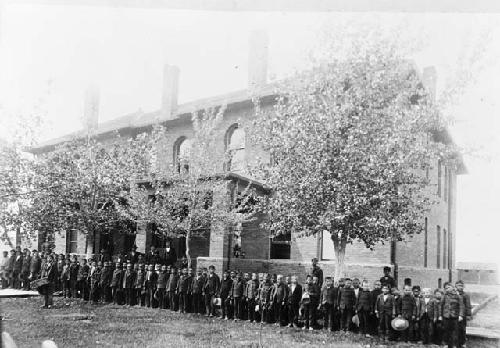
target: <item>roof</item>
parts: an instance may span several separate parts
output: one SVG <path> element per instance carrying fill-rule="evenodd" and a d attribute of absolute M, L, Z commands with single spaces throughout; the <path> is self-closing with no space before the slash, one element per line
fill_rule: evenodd
<path fill-rule="evenodd" d="M 494 263 L 490 263 L 472 262 L 457 262 L 456 267 L 456 269 L 463 270 L 498 270 L 498 265 Z"/>
<path fill-rule="evenodd" d="M 190 119 L 192 113 L 206 109 L 218 107 L 226 104 L 228 108 L 237 107 L 240 105 L 253 105 L 252 99 L 258 97 L 264 102 L 269 102 L 274 100 L 277 95 L 275 91 L 277 84 L 270 83 L 254 89 L 246 89 L 212 97 L 200 99 L 179 105 L 174 112 L 173 117 L 167 119 L 162 116 L 161 110 L 146 113 L 139 111 L 122 116 L 106 122 L 100 123 L 94 135 L 98 137 L 117 131 L 126 130 L 139 130 L 142 128 L 147 128 L 158 122 L 167 126 Z M 87 136 L 86 130 L 80 130 L 60 137 L 43 142 L 27 150 L 35 154 L 50 151 L 57 145 L 78 138 L 82 138 Z"/>

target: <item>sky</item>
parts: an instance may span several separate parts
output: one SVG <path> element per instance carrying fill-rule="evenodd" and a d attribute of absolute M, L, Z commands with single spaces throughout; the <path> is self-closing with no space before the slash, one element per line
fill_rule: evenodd
<path fill-rule="evenodd" d="M 306 66 L 310 51 L 318 48 L 319 39 L 331 23 L 341 23 L 350 28 L 366 28 L 375 23 L 394 35 L 422 41 L 422 49 L 411 57 L 420 68 L 431 65 L 436 66 L 438 77 L 438 92 L 446 90 L 448 83 L 456 78 L 459 58 L 469 55 L 479 43 L 483 49 L 466 89 L 450 110 L 455 120 L 450 129 L 457 144 L 473 151 L 464 155 L 469 174 L 458 177 L 457 198 L 457 261 L 500 262 L 497 245 L 500 241 L 496 219 L 499 210 L 500 184 L 497 179 L 500 175 L 499 141 L 500 81 L 500 14 L 367 13 L 357 13 L 205 12 L 153 9 L 108 8 L 104 7 L 22 5 L 8 4 L 0 14 L 0 126 L 0 138 L 9 139 L 8 125 L 21 115 L 36 112 L 42 114 L 46 124 L 41 131 L 43 139 L 50 139 L 82 128 L 83 100 L 88 85 L 98 85 L 100 90 L 99 121 L 105 121 L 139 110 L 146 112 L 159 109 L 161 104 L 162 74 L 165 62 L 180 67 L 179 103 L 247 88 L 247 69 L 248 37 L 253 30 L 266 30 L 269 35 L 269 79 L 280 78 Z M 334 38 L 336 33 L 328 32 Z"/>

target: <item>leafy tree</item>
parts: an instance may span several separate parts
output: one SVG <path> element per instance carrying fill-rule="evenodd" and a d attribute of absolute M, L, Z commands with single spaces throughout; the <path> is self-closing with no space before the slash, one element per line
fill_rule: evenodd
<path fill-rule="evenodd" d="M 240 192 L 229 192 L 229 181 L 223 170 L 223 165 L 229 158 L 229 154 L 221 151 L 220 136 L 220 124 L 222 120 L 225 107 L 192 114 L 193 137 L 186 139 L 188 145 L 186 152 L 177 155 L 176 161 L 165 176 L 154 175 L 143 179 L 134 186 L 127 199 L 129 205 L 121 210 L 122 214 L 133 220 L 146 222 L 155 225 L 158 233 L 169 238 L 185 237 L 185 254 L 189 268 L 192 262 L 191 249 L 192 239 L 196 237 L 208 238 L 210 229 L 217 227 L 222 228 L 233 227 L 240 223 L 251 219 L 254 212 L 252 201 L 255 196 L 249 185 Z"/>
<path fill-rule="evenodd" d="M 272 161 L 263 172 L 266 183 L 275 191 L 261 208 L 270 216 L 264 225 L 274 234 L 292 233 L 293 237 L 298 237 L 329 233 L 334 244 L 336 260 L 336 277 L 343 275 L 346 246 L 356 240 L 363 242 L 367 248 L 373 248 L 379 243 L 401 240 L 420 232 L 424 214 L 433 203 L 429 178 L 424 174 L 438 158 L 453 166 L 455 149 L 452 144 L 436 141 L 439 134 L 444 132 L 443 124 L 438 110 L 412 64 L 393 45 L 369 45 L 351 55 L 347 54 L 343 57 L 333 57 L 311 71 L 295 76 L 279 86 L 277 103 L 272 110 L 260 110 L 254 124 L 253 138 L 270 153 Z"/>

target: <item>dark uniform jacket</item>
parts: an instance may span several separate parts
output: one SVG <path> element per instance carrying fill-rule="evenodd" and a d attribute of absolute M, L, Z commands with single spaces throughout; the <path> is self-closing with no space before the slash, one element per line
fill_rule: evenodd
<path fill-rule="evenodd" d="M 271 302 L 271 297 L 273 288 L 273 284 L 270 282 L 266 282 L 264 283 L 263 283 L 260 290 L 259 299 L 262 304 L 267 304 Z"/>
<path fill-rule="evenodd" d="M 134 284 L 134 287 L 137 289 L 141 289 L 144 287 L 146 271 L 142 270 L 137 271 L 137 272 Z"/>
<path fill-rule="evenodd" d="M 101 274 L 101 269 L 99 268 L 95 268 L 95 269 L 91 275 L 90 280 L 91 284 L 91 288 L 95 288 L 99 286 Z"/>
<path fill-rule="evenodd" d="M 375 312 L 381 315 L 388 315 L 395 316 L 396 314 L 396 301 L 395 297 L 391 294 L 387 294 L 385 301 L 384 298 L 384 294 L 381 294 L 377 297 L 375 307 Z"/>
<path fill-rule="evenodd" d="M 192 293 L 195 294 L 202 294 L 204 282 L 205 282 L 205 278 L 202 276 L 196 276 L 192 278 Z"/>
<path fill-rule="evenodd" d="M 274 286 L 274 290 L 272 296 L 272 301 L 275 303 L 279 303 L 286 302 L 288 297 L 289 290 L 287 284 L 283 283 L 279 283 Z"/>
<path fill-rule="evenodd" d="M 70 273 L 69 278 L 70 280 L 75 281 L 76 281 L 78 277 L 79 265 L 75 262 L 74 262 L 70 264 L 70 268 L 69 273 Z"/>
<path fill-rule="evenodd" d="M 406 295 L 400 296 L 396 302 L 396 315 L 400 315 L 404 318 L 408 320 L 412 319 L 413 316 L 417 317 L 417 308 L 415 299 L 413 295 L 408 295 L 404 294 Z"/>
<path fill-rule="evenodd" d="M 440 313 L 439 307 L 440 307 L 439 303 L 441 303 L 439 301 L 433 298 L 429 298 L 428 302 L 426 304 L 425 299 L 426 298 L 421 298 L 421 302 L 419 300 L 418 319 L 420 319 L 426 315 L 427 315 L 430 320 L 438 320 Z"/>
<path fill-rule="evenodd" d="M 461 295 L 464 303 L 465 316 L 470 317 L 472 316 L 472 307 L 471 303 L 470 296 L 468 293 L 464 292 L 460 293 L 459 291 L 459 295 Z"/>
<path fill-rule="evenodd" d="M 122 283 L 123 271 L 124 270 L 119 269 L 115 269 L 113 272 L 111 283 L 111 287 L 120 287 L 121 283 Z"/>
<path fill-rule="evenodd" d="M 237 278 L 233 280 L 231 287 L 231 297 L 235 298 L 239 298 L 243 297 L 245 283 L 243 279 L 237 279 Z"/>
<path fill-rule="evenodd" d="M 136 273 L 134 270 L 125 270 L 124 274 L 123 272 L 122 288 L 127 289 L 135 288 L 134 287 L 135 283 Z"/>
<path fill-rule="evenodd" d="M 258 280 L 249 280 L 246 284 L 245 286 L 244 295 L 247 299 L 256 299 L 258 295 L 259 284 Z"/>
<path fill-rule="evenodd" d="M 164 273 L 163 271 L 158 274 L 157 287 L 159 289 L 165 289 L 167 285 L 168 277 L 169 274 L 165 271 Z"/>
<path fill-rule="evenodd" d="M 367 290 L 360 290 L 359 293 L 356 303 L 356 310 L 358 311 L 371 312 L 373 309 L 373 302 L 374 302 L 371 291 Z"/>
<path fill-rule="evenodd" d="M 102 271 L 101 270 L 100 286 L 103 288 L 107 288 L 111 286 L 112 276 L 113 278 L 113 273 L 112 269 L 108 267 L 104 267 Z"/>
<path fill-rule="evenodd" d="M 178 293 L 186 294 L 191 293 L 191 276 L 189 275 L 182 275 L 179 279 L 178 286 L 177 284 L 177 289 Z"/>
<path fill-rule="evenodd" d="M 12 270 L 15 272 L 19 272 L 18 273 L 22 271 L 23 260 L 23 256 L 22 255 L 18 257 L 17 254 L 14 259 L 13 264 Z"/>
<path fill-rule="evenodd" d="M 87 264 L 79 266 L 77 281 L 87 280 L 88 276 L 89 276 L 90 268 Z"/>
<path fill-rule="evenodd" d="M 339 290 L 339 307 L 341 310 L 350 309 L 354 309 L 356 302 L 354 288 L 348 288 L 344 287 Z"/>
<path fill-rule="evenodd" d="M 220 279 L 218 275 L 214 273 L 215 274 L 209 275 L 208 275 L 203 289 L 205 295 L 209 295 L 211 296 L 215 295 L 219 292 L 220 288 L 220 283 L 221 285 Z"/>
<path fill-rule="evenodd" d="M 40 272 L 41 268 L 41 259 L 38 255 L 38 257 L 32 257 L 30 261 L 30 272 L 33 274 L 37 274 Z"/>
<path fill-rule="evenodd" d="M 224 299 L 225 298 L 229 297 L 231 293 L 233 281 L 229 278 L 225 279 L 223 279 L 221 283 L 220 293 L 220 297 Z"/>
<path fill-rule="evenodd" d="M 318 278 L 318 286 L 321 287 L 323 283 L 323 273 L 322 269 L 318 266 L 312 268 L 311 273 L 313 276 Z"/>
<path fill-rule="evenodd" d="M 180 278 L 178 274 L 170 274 L 169 281 L 168 279 L 167 286 L 167 291 L 172 292 L 176 292 L 177 290 L 178 283 Z"/>
<path fill-rule="evenodd" d="M 465 307 L 463 298 L 457 292 L 453 291 L 452 293 L 445 293 L 441 301 L 441 316 L 448 319 L 451 318 L 455 319 L 459 317 L 459 316 L 464 317 L 465 313 Z"/>
<path fill-rule="evenodd" d="M 45 266 L 42 271 L 42 278 L 48 278 L 48 281 L 53 285 L 57 278 L 57 271 L 55 266 L 54 263 L 51 263 L 50 266 L 47 262 L 45 265 Z"/>
<path fill-rule="evenodd" d="M 158 273 L 154 271 L 148 271 L 146 272 L 145 281 L 145 288 L 148 289 L 156 289 L 157 285 L 158 275 Z"/>
<path fill-rule="evenodd" d="M 22 273 L 24 273 L 26 274 L 30 272 L 30 266 L 32 257 L 30 256 L 26 256 L 23 258 L 22 269 Z"/>
<path fill-rule="evenodd" d="M 335 309 L 338 305 L 338 288 L 337 288 L 332 285 L 333 286 L 327 287 L 328 286 L 323 287 L 321 291 L 320 302 L 321 304 L 326 303 L 334 307 Z"/>
<path fill-rule="evenodd" d="M 294 306 L 298 306 L 300 303 L 302 295 L 302 287 L 300 284 L 296 284 L 296 285 L 292 292 L 292 285 L 289 286 L 289 289 L 288 304 Z"/>
<path fill-rule="evenodd" d="M 395 281 L 393 277 L 389 276 L 384 276 L 380 278 L 380 280 L 382 287 L 385 285 L 386 285 L 391 289 L 395 287 Z"/>

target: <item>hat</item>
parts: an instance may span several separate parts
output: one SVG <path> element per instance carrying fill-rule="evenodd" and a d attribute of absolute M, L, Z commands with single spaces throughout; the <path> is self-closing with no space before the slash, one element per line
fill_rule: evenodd
<path fill-rule="evenodd" d="M 400 318 L 396 318 L 391 321 L 391 325 L 394 330 L 398 331 L 402 331 L 408 328 L 409 327 L 409 323 L 406 319 Z"/>
<path fill-rule="evenodd" d="M 360 324 L 360 323 L 358 315 L 357 314 L 353 316 L 352 319 L 352 323 L 354 323 L 358 328 Z"/>

